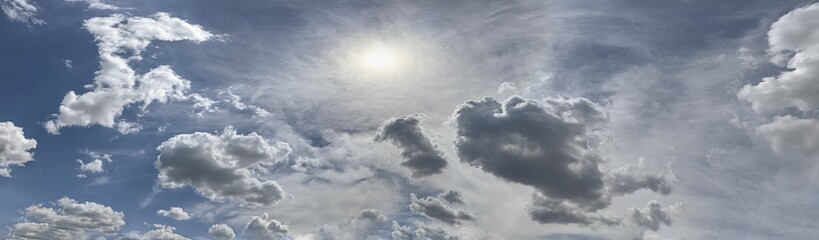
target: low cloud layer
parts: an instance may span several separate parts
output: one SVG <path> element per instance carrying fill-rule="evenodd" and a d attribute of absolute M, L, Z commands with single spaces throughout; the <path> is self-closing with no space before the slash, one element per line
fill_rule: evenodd
<path fill-rule="evenodd" d="M 244 135 L 238 133 L 232 127 L 228 127 L 219 135 L 199 132 L 191 134 L 184 134 L 175 136 L 164 142 L 157 148 L 160 153 L 155 163 L 155 167 L 159 170 L 158 182 L 162 187 L 171 189 L 189 186 L 196 190 L 199 194 L 212 200 L 233 199 L 249 205 L 271 205 L 284 198 L 285 192 L 275 181 L 259 178 L 252 169 L 271 165 L 284 161 L 292 150 L 287 143 L 279 142 L 271 144 L 265 139 L 256 133 Z"/>
<path fill-rule="evenodd" d="M 422 115 L 418 114 L 413 114 L 394 118 L 387 120 L 382 124 L 377 133 L 375 139 L 377 141 L 390 141 L 402 149 L 402 156 L 407 160 L 400 165 L 410 168 L 413 172 L 412 177 L 422 177 L 441 173 L 447 164 L 441 153 L 431 141 L 420 126 Z"/>
<path fill-rule="evenodd" d="M 33 161 L 33 155 L 31 151 L 37 147 L 37 141 L 33 139 L 27 139 L 24 135 L 23 129 L 14 125 L 12 122 L 0 122 L 0 177 L 11 177 L 11 173 L 10 166 L 22 166 L 28 162 Z"/>

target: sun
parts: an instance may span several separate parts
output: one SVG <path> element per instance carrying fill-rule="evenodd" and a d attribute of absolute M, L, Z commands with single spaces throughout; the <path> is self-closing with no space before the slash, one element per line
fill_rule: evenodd
<path fill-rule="evenodd" d="M 367 50 L 363 55 L 361 60 L 363 66 L 368 70 L 378 72 L 387 72 L 392 71 L 398 66 L 399 60 L 398 54 L 393 50 L 389 48 L 382 46 L 378 46 Z"/>

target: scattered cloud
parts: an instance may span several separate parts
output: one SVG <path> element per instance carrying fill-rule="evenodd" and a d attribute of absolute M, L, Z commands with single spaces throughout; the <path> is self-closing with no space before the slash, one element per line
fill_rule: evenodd
<path fill-rule="evenodd" d="M 167 210 L 161 209 L 157 211 L 157 215 L 169 218 L 176 220 L 186 220 L 190 219 L 190 218 L 189 214 L 179 207 L 171 207 L 171 208 Z"/>
<path fill-rule="evenodd" d="M 61 128 L 71 126 L 84 126 L 99 125 L 110 128 L 115 127 L 123 133 L 131 133 L 138 130 L 134 125 L 117 120 L 125 108 L 133 104 L 141 103 L 143 112 L 152 102 L 164 103 L 173 100 L 189 99 L 185 93 L 190 87 L 190 82 L 180 77 L 166 64 L 150 70 L 144 74 L 139 74 L 129 66 L 130 62 L 141 60 L 140 53 L 148 47 L 152 41 L 179 41 L 186 40 L 199 43 L 216 37 L 198 25 L 189 24 L 184 20 L 172 17 L 166 13 L 157 13 L 148 17 L 126 17 L 125 15 L 115 14 L 108 17 L 96 17 L 85 21 L 84 26 L 95 37 L 99 50 L 101 68 L 95 77 L 93 85 L 86 86 L 92 91 L 78 95 L 73 90 L 66 94 L 54 119 L 46 122 L 45 127 L 51 134 L 58 134 Z"/>
<path fill-rule="evenodd" d="M 0 8 L 6 16 L 11 20 L 17 22 L 23 23 L 29 25 L 44 25 L 46 22 L 38 18 L 37 17 L 37 13 L 40 9 L 33 1 L 27 0 L 4 0 L 0 4 Z"/>
<path fill-rule="evenodd" d="M 83 2 L 89 5 L 89 9 L 104 10 L 121 10 L 122 8 L 109 4 L 106 3 L 101 0 L 65 0 L 66 2 L 70 2 L 74 3 L 79 2 Z"/>
<path fill-rule="evenodd" d="M 759 126 L 756 131 L 770 142 L 774 150 L 780 153 L 815 157 L 819 156 L 819 121 L 812 119 L 799 119 L 789 115 L 774 118 L 773 122 Z"/>
<path fill-rule="evenodd" d="M 674 173 L 651 173 L 640 164 L 627 166 L 606 172 L 600 170 L 604 160 L 597 148 L 600 143 L 604 124 L 608 122 L 608 115 L 596 104 L 585 98 L 546 98 L 541 101 L 512 96 L 501 104 L 491 97 L 476 101 L 469 101 L 457 107 L 450 123 L 456 128 L 457 134 L 455 145 L 458 154 L 462 161 L 505 180 L 530 186 L 538 190 L 533 196 L 533 203 L 529 208 L 531 218 L 537 222 L 587 225 L 620 225 L 620 220 L 612 217 L 600 216 L 597 211 L 610 205 L 612 197 L 619 196 L 644 188 L 663 194 L 669 194 Z"/>
<path fill-rule="evenodd" d="M 651 201 L 645 206 L 647 207 L 639 208 L 635 207 L 629 208 L 630 215 L 630 220 L 635 224 L 653 231 L 658 231 L 662 225 L 671 226 L 673 221 L 672 217 L 680 212 L 683 206 L 679 201 L 666 207 L 662 207 L 662 205 L 656 201 Z"/>
<path fill-rule="evenodd" d="M 285 192 L 277 182 L 260 178 L 253 170 L 283 162 L 292 151 L 287 143 L 279 142 L 272 144 L 255 132 L 245 135 L 237 133 L 231 126 L 225 128 L 220 135 L 200 132 L 177 135 L 164 142 L 157 148 L 160 153 L 155 163 L 155 167 L 159 170 L 158 184 L 164 188 L 172 189 L 190 186 L 198 193 L 212 200 L 233 199 L 249 205 L 272 205 L 285 197 Z"/>
<path fill-rule="evenodd" d="M 769 47 L 768 51 L 772 56 L 770 61 L 777 64 L 790 69 L 774 77 L 767 77 L 756 85 L 748 85 L 742 88 L 738 94 L 739 98 L 751 103 L 754 110 L 759 111 L 768 111 L 791 107 L 795 107 L 803 111 L 808 111 L 819 108 L 819 95 L 815 94 L 819 89 L 819 82 L 815 81 L 815 77 L 819 72 L 819 35 L 815 34 L 819 25 L 819 4 L 815 4 L 796 9 L 786 14 L 773 23 L 768 34 Z"/>
<path fill-rule="evenodd" d="M 283 239 L 290 231 L 287 225 L 285 225 L 275 219 L 271 219 L 266 213 L 260 216 L 255 216 L 249 221 L 245 227 L 245 233 L 249 238 L 254 239 Z"/>
<path fill-rule="evenodd" d="M 185 237 L 176 233 L 175 234 L 176 229 L 175 227 L 158 224 L 153 224 L 154 229 L 144 233 L 130 232 L 116 239 L 127 240 L 190 240 L 190 238 Z"/>
<path fill-rule="evenodd" d="M 236 236 L 233 229 L 229 226 L 225 224 L 213 224 L 208 230 L 208 235 L 212 238 L 216 240 L 233 240 Z"/>
<path fill-rule="evenodd" d="M 415 194 L 410 194 L 410 203 L 409 207 L 412 212 L 426 217 L 432 219 L 438 220 L 453 225 L 460 224 L 464 222 L 470 222 L 475 220 L 474 214 L 462 209 L 456 209 L 446 204 L 453 204 L 461 199 L 452 197 L 456 195 L 451 195 L 450 192 L 440 194 L 437 196 L 428 196 L 424 198 L 417 198 Z"/>
<path fill-rule="evenodd" d="M 22 128 L 16 126 L 11 122 L 0 122 L 0 176 L 5 177 L 11 177 L 11 173 L 10 166 L 22 166 L 29 162 L 34 160 L 33 155 L 31 151 L 37 147 L 37 141 L 33 139 L 26 139 Z"/>
<path fill-rule="evenodd" d="M 69 59 L 64 59 L 62 60 L 64 65 L 67 69 L 72 69 L 74 68 L 73 63 L 73 61 Z"/>
<path fill-rule="evenodd" d="M 116 233 L 125 224 L 123 212 L 118 212 L 107 206 L 92 202 L 87 202 L 81 203 L 66 197 L 57 200 L 55 208 L 46 207 L 42 205 L 34 205 L 27 208 L 23 211 L 24 217 L 22 222 L 14 224 L 11 229 L 11 239 L 85 239 L 95 236 L 102 236 Z"/>
<path fill-rule="evenodd" d="M 430 140 L 419 125 L 423 117 L 421 114 L 413 114 L 389 119 L 384 122 L 379 129 L 375 137 L 375 141 L 390 141 L 402 149 L 402 156 L 407 160 L 400 164 L 413 170 L 412 177 L 422 177 L 441 173 L 447 165 L 446 159 L 443 158 L 442 154 Z"/>

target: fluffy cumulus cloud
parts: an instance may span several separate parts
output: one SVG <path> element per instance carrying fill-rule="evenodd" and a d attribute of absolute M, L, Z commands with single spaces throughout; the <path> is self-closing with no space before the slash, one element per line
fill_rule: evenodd
<path fill-rule="evenodd" d="M 461 208 L 455 208 L 449 205 L 454 204 L 463 204 L 463 201 L 459 198 L 459 193 L 450 191 L 450 192 L 441 193 L 437 196 L 428 196 L 423 198 L 419 198 L 414 194 L 410 194 L 410 202 L 409 209 L 414 213 L 424 216 L 428 218 L 437 220 L 454 225 L 466 222 L 474 221 L 475 215 Z"/>
<path fill-rule="evenodd" d="M 747 85 L 740 90 L 738 97 L 751 103 L 754 110 L 759 112 L 795 108 L 803 112 L 812 112 L 819 108 L 819 81 L 815 80 L 819 72 L 819 21 L 819 4 L 815 4 L 796 9 L 783 16 L 771 25 L 768 35 L 769 46 L 768 51 L 772 56 L 771 61 L 789 69 L 776 76 L 764 78 L 758 85 Z M 770 123 L 758 127 L 757 132 L 769 141 L 776 152 L 814 157 L 819 156 L 819 140 L 819 122 L 813 119 L 800 119 L 791 115 L 777 117 Z"/>
<path fill-rule="evenodd" d="M 46 22 L 36 17 L 37 13 L 40 9 L 35 3 L 29 0 L 3 0 L 0 6 L 3 12 L 10 20 L 30 25 L 42 25 Z"/>
<path fill-rule="evenodd" d="M 208 230 L 208 235 L 212 238 L 216 240 L 233 240 L 236 236 L 233 229 L 229 226 L 225 224 L 213 224 Z"/>
<path fill-rule="evenodd" d="M 170 209 L 166 210 L 162 209 L 157 211 L 157 215 L 169 218 L 176 220 L 186 220 L 190 219 L 190 218 L 189 214 L 179 207 L 171 207 Z"/>
<path fill-rule="evenodd" d="M 402 149 L 402 156 L 407 160 L 400 164 L 413 170 L 412 177 L 421 177 L 441 173 L 443 169 L 448 165 L 442 154 L 430 140 L 419 125 L 422 119 L 422 115 L 418 114 L 413 114 L 394 118 L 387 120 L 382 124 L 375 137 L 375 141 L 391 141 Z"/>
<path fill-rule="evenodd" d="M 819 14 L 819 3 L 794 10 L 783 16 L 772 25 L 768 33 L 769 47 L 768 51 L 772 56 L 771 62 L 786 66 L 789 70 L 773 77 L 764 78 L 758 85 L 747 85 L 738 93 L 739 97 L 751 103 L 754 110 L 760 111 L 773 110 L 790 107 L 795 107 L 806 112 L 819 107 L 819 84 L 815 79 L 819 71 Z"/>
<path fill-rule="evenodd" d="M 467 102 L 457 108 L 451 121 L 457 131 L 455 146 L 462 161 L 505 180 L 533 187 L 538 190 L 533 196 L 533 204 L 529 207 L 532 219 L 541 223 L 574 223 L 582 225 L 600 224 L 609 225 L 618 225 L 620 220 L 598 215 L 594 212 L 610 205 L 612 197 L 628 194 L 644 187 L 664 195 L 671 191 L 670 183 L 673 178 L 667 174 L 646 173 L 640 166 L 628 166 L 607 172 L 601 170 L 602 159 L 597 148 L 601 144 L 600 133 L 604 124 L 608 121 L 608 115 L 596 104 L 584 98 L 546 98 L 542 100 L 530 100 L 514 96 L 501 103 L 491 98 Z"/>
<path fill-rule="evenodd" d="M 270 205 L 277 202 L 285 197 L 285 192 L 276 181 L 264 179 L 257 172 L 265 167 L 284 161 L 291 152 L 289 145 L 283 142 L 269 143 L 266 139 L 254 132 L 246 135 L 237 133 L 232 127 L 226 127 L 220 135 L 200 132 L 178 135 L 164 142 L 157 148 L 160 153 L 155 162 L 155 166 L 159 171 L 158 182 L 162 187 L 171 189 L 190 186 L 198 193 L 212 200 L 233 199 L 249 205 Z"/>
<path fill-rule="evenodd" d="M 87 153 L 90 158 L 87 162 L 79 159 L 77 160 L 78 164 L 78 168 L 81 172 L 76 176 L 80 178 L 86 178 L 88 173 L 98 174 L 104 172 L 104 167 L 103 169 L 104 162 L 112 162 L 111 155 L 88 151 Z"/>
<path fill-rule="evenodd" d="M 664 207 L 656 201 L 650 201 L 644 208 L 634 208 L 636 207 L 629 208 L 630 216 L 630 220 L 635 224 L 653 231 L 659 230 L 662 225 L 671 226 L 673 220 L 673 216 L 679 214 L 683 206 L 682 203 L 678 202 L 668 206 Z"/>
<path fill-rule="evenodd" d="M 175 227 L 158 224 L 153 224 L 154 229 L 144 233 L 132 232 L 125 234 L 116 239 L 125 240 L 190 240 L 190 238 L 185 237 L 176 233 L 176 229 Z"/>
<path fill-rule="evenodd" d="M 141 60 L 140 53 L 147 48 L 152 41 L 187 41 L 202 42 L 216 37 L 198 25 L 190 24 L 181 19 L 172 17 L 166 13 L 158 13 L 148 17 L 129 17 L 117 14 L 106 17 L 97 17 L 85 21 L 84 26 L 95 38 L 98 47 L 101 67 L 97 72 L 93 84 L 85 86 L 91 90 L 79 95 L 72 90 L 65 96 L 54 119 L 47 122 L 45 126 L 50 133 L 57 134 L 61 128 L 71 126 L 84 126 L 99 125 L 110 128 L 115 127 L 129 134 L 134 129 L 131 123 L 116 120 L 127 106 L 139 103 L 144 111 L 152 102 L 164 103 L 171 100 L 180 100 L 189 98 L 185 93 L 190 87 L 190 82 L 180 77 L 167 65 L 156 67 L 143 74 L 139 74 L 129 66 L 130 62 Z"/>
<path fill-rule="evenodd" d="M 799 119 L 788 115 L 775 118 L 773 122 L 761 126 L 757 128 L 758 133 L 770 141 L 774 150 L 780 153 L 809 156 L 810 157 L 815 157 L 819 156 L 819 121 L 812 119 Z"/>
<path fill-rule="evenodd" d="M 249 221 L 245 227 L 245 235 L 251 239 L 283 239 L 290 231 L 287 225 L 283 224 L 277 220 L 270 218 L 266 213 L 260 216 L 255 216 Z"/>
<path fill-rule="evenodd" d="M 37 147 L 37 140 L 25 138 L 24 133 L 22 128 L 16 126 L 11 122 L 0 122 L 0 176 L 5 177 L 11 177 L 11 173 L 10 166 L 21 166 L 34 159 L 31 151 Z"/>
<path fill-rule="evenodd" d="M 12 226 L 10 232 L 10 239 L 84 239 L 96 236 L 103 236 L 116 233 L 125 223 L 123 213 L 115 211 L 111 208 L 107 206 L 92 202 L 87 202 L 81 203 L 69 198 L 65 197 L 57 200 L 55 208 L 46 207 L 42 205 L 34 205 L 27 208 L 23 211 L 24 216 L 23 221 Z"/>

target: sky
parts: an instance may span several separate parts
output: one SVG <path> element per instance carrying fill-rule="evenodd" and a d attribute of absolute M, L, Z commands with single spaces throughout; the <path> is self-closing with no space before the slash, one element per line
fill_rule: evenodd
<path fill-rule="evenodd" d="M 277 239 L 299 240 L 394 239 L 401 240 L 520 239 L 818 239 L 819 185 L 819 3 L 805 0 L 667 0 L 522 0 L 436 1 L 200 0 L 148 1 L 116 0 L 0 0 L 0 207 L 0 237 L 8 239 Z"/>

